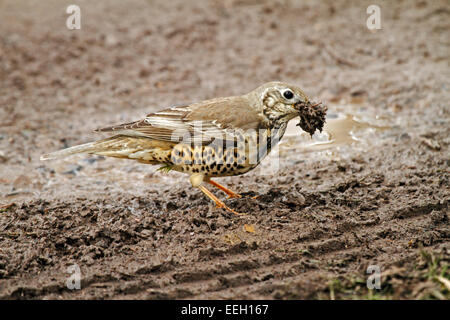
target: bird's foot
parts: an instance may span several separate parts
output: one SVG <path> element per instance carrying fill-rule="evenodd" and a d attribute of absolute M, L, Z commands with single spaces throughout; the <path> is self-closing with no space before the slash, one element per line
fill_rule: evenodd
<path fill-rule="evenodd" d="M 217 208 L 221 208 L 233 213 L 233 214 L 238 215 L 244 215 L 241 213 L 239 213 L 225 205 L 226 204 L 219 199 L 207 189 L 203 186 L 200 185 L 199 188 L 206 196 L 212 200 L 213 200 L 216 205 Z"/>
<path fill-rule="evenodd" d="M 219 208 L 225 209 L 226 210 L 236 215 L 246 215 L 245 213 L 241 213 L 237 212 L 234 210 L 225 205 L 223 202 L 219 202 L 221 203 L 216 203 L 216 207 Z"/>
<path fill-rule="evenodd" d="M 218 188 L 224 192 L 224 193 L 228 195 L 228 198 L 242 198 L 242 196 L 240 194 L 236 193 L 229 189 L 225 187 L 214 181 L 210 180 L 207 181 L 207 182 L 212 185 Z"/>
<path fill-rule="evenodd" d="M 232 192 L 230 193 L 225 192 L 228 196 L 228 198 L 242 198 L 242 195 Z"/>

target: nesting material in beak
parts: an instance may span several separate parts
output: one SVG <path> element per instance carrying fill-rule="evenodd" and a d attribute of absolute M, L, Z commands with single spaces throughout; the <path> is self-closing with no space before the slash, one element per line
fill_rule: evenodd
<path fill-rule="evenodd" d="M 328 108 L 320 102 L 318 103 L 313 103 L 309 102 L 305 103 L 303 102 L 299 102 L 294 106 L 299 112 L 300 121 L 297 125 L 302 129 L 307 132 L 312 136 L 316 130 L 322 131 L 325 121 L 326 113 Z"/>

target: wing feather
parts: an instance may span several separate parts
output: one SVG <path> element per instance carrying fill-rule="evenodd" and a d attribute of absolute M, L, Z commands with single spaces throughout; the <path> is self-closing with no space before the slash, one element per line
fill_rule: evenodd
<path fill-rule="evenodd" d="M 95 132 L 112 132 L 123 135 L 132 136 L 146 137 L 157 140 L 172 142 L 186 141 L 186 139 L 190 139 L 191 143 L 196 143 L 207 144 L 217 138 L 226 139 L 232 138 L 233 130 L 241 130 L 256 129 L 260 127 L 264 120 L 260 114 L 250 106 L 249 101 L 244 97 L 230 97 L 228 98 L 220 98 L 186 106 L 176 106 L 153 113 L 147 115 L 144 119 L 137 121 L 99 129 Z"/>

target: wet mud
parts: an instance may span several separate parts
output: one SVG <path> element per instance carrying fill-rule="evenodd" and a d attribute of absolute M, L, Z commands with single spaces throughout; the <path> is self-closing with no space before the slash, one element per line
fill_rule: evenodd
<path fill-rule="evenodd" d="M 78 1 L 82 11 L 82 30 L 66 30 L 66 1 L 22 2 L 1 0 L 0 11 L 0 299 L 351 299 L 356 298 L 449 299 L 449 290 L 442 279 L 448 279 L 449 248 L 449 132 L 449 9 L 447 1 L 382 2 L 382 30 L 371 31 L 366 28 L 368 2 L 328 1 L 126 1 Z M 316 132 L 312 138 L 292 121 L 279 147 L 256 169 L 242 176 L 217 179 L 221 183 L 242 194 L 243 198 L 225 200 L 228 206 L 247 215 L 237 216 L 217 208 L 197 190 L 193 190 L 186 175 L 174 172 L 164 173 L 151 166 L 130 161 L 83 155 L 49 162 L 38 161 L 42 154 L 107 136 L 91 132 L 94 128 L 134 120 L 163 107 L 248 92 L 262 83 L 278 79 L 301 86 L 311 99 L 328 105 L 327 122 L 322 133 Z M 366 285 L 368 265 L 380 266 L 381 290 L 369 290 Z M 80 268 L 80 289 L 71 289 L 66 285 L 75 264 Z"/>

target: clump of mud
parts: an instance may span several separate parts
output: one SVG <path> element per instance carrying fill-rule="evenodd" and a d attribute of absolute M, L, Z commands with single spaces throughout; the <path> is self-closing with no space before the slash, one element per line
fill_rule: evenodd
<path fill-rule="evenodd" d="M 307 132 L 312 136 L 316 130 L 322 131 L 324 125 L 326 120 L 325 119 L 328 108 L 320 102 L 321 103 L 314 103 L 308 102 L 306 103 L 302 102 L 295 105 L 295 107 L 299 112 L 300 121 L 297 125 L 302 129 Z"/>

